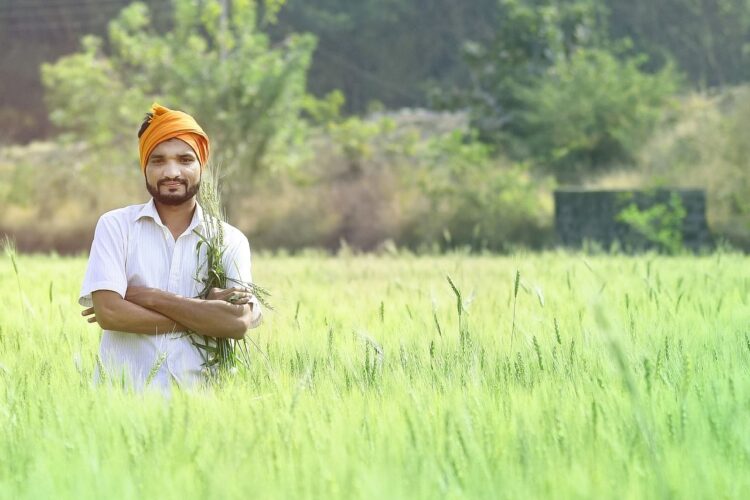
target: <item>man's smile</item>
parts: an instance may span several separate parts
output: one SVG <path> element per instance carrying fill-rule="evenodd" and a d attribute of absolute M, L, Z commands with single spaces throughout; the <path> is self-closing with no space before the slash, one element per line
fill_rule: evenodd
<path fill-rule="evenodd" d="M 159 185 L 164 186 L 168 188 L 175 188 L 181 186 L 185 184 L 184 182 L 174 181 L 166 181 L 168 182 L 163 182 Z"/>

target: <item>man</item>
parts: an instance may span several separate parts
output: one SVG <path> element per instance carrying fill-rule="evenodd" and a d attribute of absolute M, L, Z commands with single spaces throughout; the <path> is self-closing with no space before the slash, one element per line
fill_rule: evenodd
<path fill-rule="evenodd" d="M 213 289 L 206 300 L 196 298 L 203 287 L 195 274 L 205 272 L 205 244 L 199 256 L 196 248 L 199 238 L 193 231 L 203 232 L 204 211 L 196 200 L 202 173 L 209 156 L 209 138 L 189 114 L 166 108 L 155 103 L 139 131 L 140 163 L 151 200 L 144 204 L 128 206 L 105 213 L 98 221 L 79 300 L 89 321 L 98 323 L 103 329 L 100 347 L 100 358 L 108 376 L 128 379 L 137 391 L 143 389 L 147 381 L 168 394 L 173 382 L 180 387 L 191 387 L 202 379 L 203 361 L 201 354 L 185 333 L 188 329 L 209 337 L 242 339 L 248 328 L 255 328 L 262 320 L 258 299 L 244 288 Z M 251 254 L 247 238 L 233 226 L 222 222 L 225 248 L 223 262 L 228 279 L 251 283 Z M 103 376 L 97 368 L 96 381 Z"/>

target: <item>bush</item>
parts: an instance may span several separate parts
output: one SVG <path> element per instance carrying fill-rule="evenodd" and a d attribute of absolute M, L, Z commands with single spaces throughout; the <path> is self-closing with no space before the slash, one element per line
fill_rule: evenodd
<path fill-rule="evenodd" d="M 559 179 L 578 181 L 585 175 L 621 164 L 632 164 L 642 144 L 654 130 L 678 86 L 676 75 L 670 66 L 655 74 L 648 74 L 639 69 L 644 61 L 640 58 L 617 59 L 612 53 L 595 49 L 580 49 L 567 60 L 561 60 L 537 83 L 520 94 L 526 111 L 522 113 L 522 136 L 531 157 Z"/>
<path fill-rule="evenodd" d="M 415 213 L 402 238 L 411 246 L 430 245 L 445 248 L 467 246 L 474 250 L 485 250 L 503 251 L 517 245 L 539 248 L 550 241 L 552 205 L 550 180 L 533 178 L 527 165 L 510 163 L 506 160 L 492 158 L 490 147 L 477 141 L 476 136 L 456 132 L 435 138 L 425 144 L 424 163 L 412 173 L 424 196 L 422 208 Z"/>
<path fill-rule="evenodd" d="M 647 208 L 640 208 L 637 203 L 631 202 L 619 213 L 616 219 L 626 224 L 646 242 L 656 246 L 660 250 L 671 254 L 675 254 L 683 250 L 683 236 L 682 232 L 686 211 L 678 194 L 672 193 L 668 201 L 664 203 L 657 203 Z"/>
<path fill-rule="evenodd" d="M 320 246 L 337 250 L 343 243 L 356 249 L 373 250 L 387 242 L 417 250 L 442 250 L 457 247 L 476 249 L 503 250 L 519 245 L 539 247 L 550 237 L 552 205 L 548 181 L 537 183 L 527 167 L 492 158 L 490 147 L 476 140 L 476 136 L 459 127 L 447 133 L 440 123 L 456 124 L 455 115 L 408 111 L 367 119 L 347 118 L 319 126 L 312 139 L 313 161 L 291 177 L 268 181 L 253 192 L 239 212 L 250 215 L 242 227 L 253 236 L 256 246 L 296 249 L 308 246 Z"/>
<path fill-rule="evenodd" d="M 750 87 L 737 87 L 715 96 L 695 94 L 683 98 L 682 105 L 642 149 L 638 155 L 643 185 L 657 187 L 666 186 L 707 189 L 708 198 L 708 219 L 711 229 L 718 236 L 737 246 L 750 249 L 750 179 L 747 175 L 750 164 L 750 143 L 747 139 L 747 124 L 750 120 Z"/>
<path fill-rule="evenodd" d="M 0 215 L 0 234 L 11 234 L 17 242 L 18 248 L 24 251 L 56 250 L 62 253 L 74 253 L 88 250 L 96 220 L 105 211 L 132 203 L 140 203 L 147 197 L 139 169 L 134 168 L 127 172 L 113 171 L 95 162 L 88 148 L 80 144 L 63 144 L 51 142 L 37 142 L 22 146 L 8 146 L 0 149 L 0 206 L 4 207 Z"/>

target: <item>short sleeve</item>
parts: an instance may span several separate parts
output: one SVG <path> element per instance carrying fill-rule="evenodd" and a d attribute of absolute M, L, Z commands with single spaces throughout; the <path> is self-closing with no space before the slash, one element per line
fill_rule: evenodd
<path fill-rule="evenodd" d="M 97 223 L 86 270 L 78 302 L 81 306 L 88 307 L 93 306 L 92 292 L 99 290 L 109 290 L 119 293 L 124 299 L 127 289 L 127 278 L 125 268 L 126 250 L 126 239 L 122 229 L 115 217 L 106 214 L 99 218 Z"/>
<path fill-rule="evenodd" d="M 253 283 L 251 272 L 251 252 L 248 240 L 241 232 L 237 231 L 236 236 L 232 238 L 225 253 L 225 259 L 224 263 L 227 277 L 227 287 L 242 286 L 245 284 Z M 254 295 L 251 301 L 253 304 L 253 315 L 250 328 L 255 328 L 261 323 L 262 319 L 261 304 Z"/>

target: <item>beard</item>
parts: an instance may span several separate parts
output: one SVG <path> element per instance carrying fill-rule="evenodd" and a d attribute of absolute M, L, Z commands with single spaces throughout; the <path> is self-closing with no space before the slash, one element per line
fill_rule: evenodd
<path fill-rule="evenodd" d="M 199 192 L 200 186 L 200 180 L 189 188 L 186 181 L 180 181 L 186 188 L 184 194 L 162 194 L 159 189 L 161 185 L 168 181 L 159 181 L 156 186 L 153 186 L 146 181 L 146 186 L 148 191 L 154 199 L 155 201 L 165 205 L 169 205 L 173 206 L 180 205 L 194 197 Z"/>

